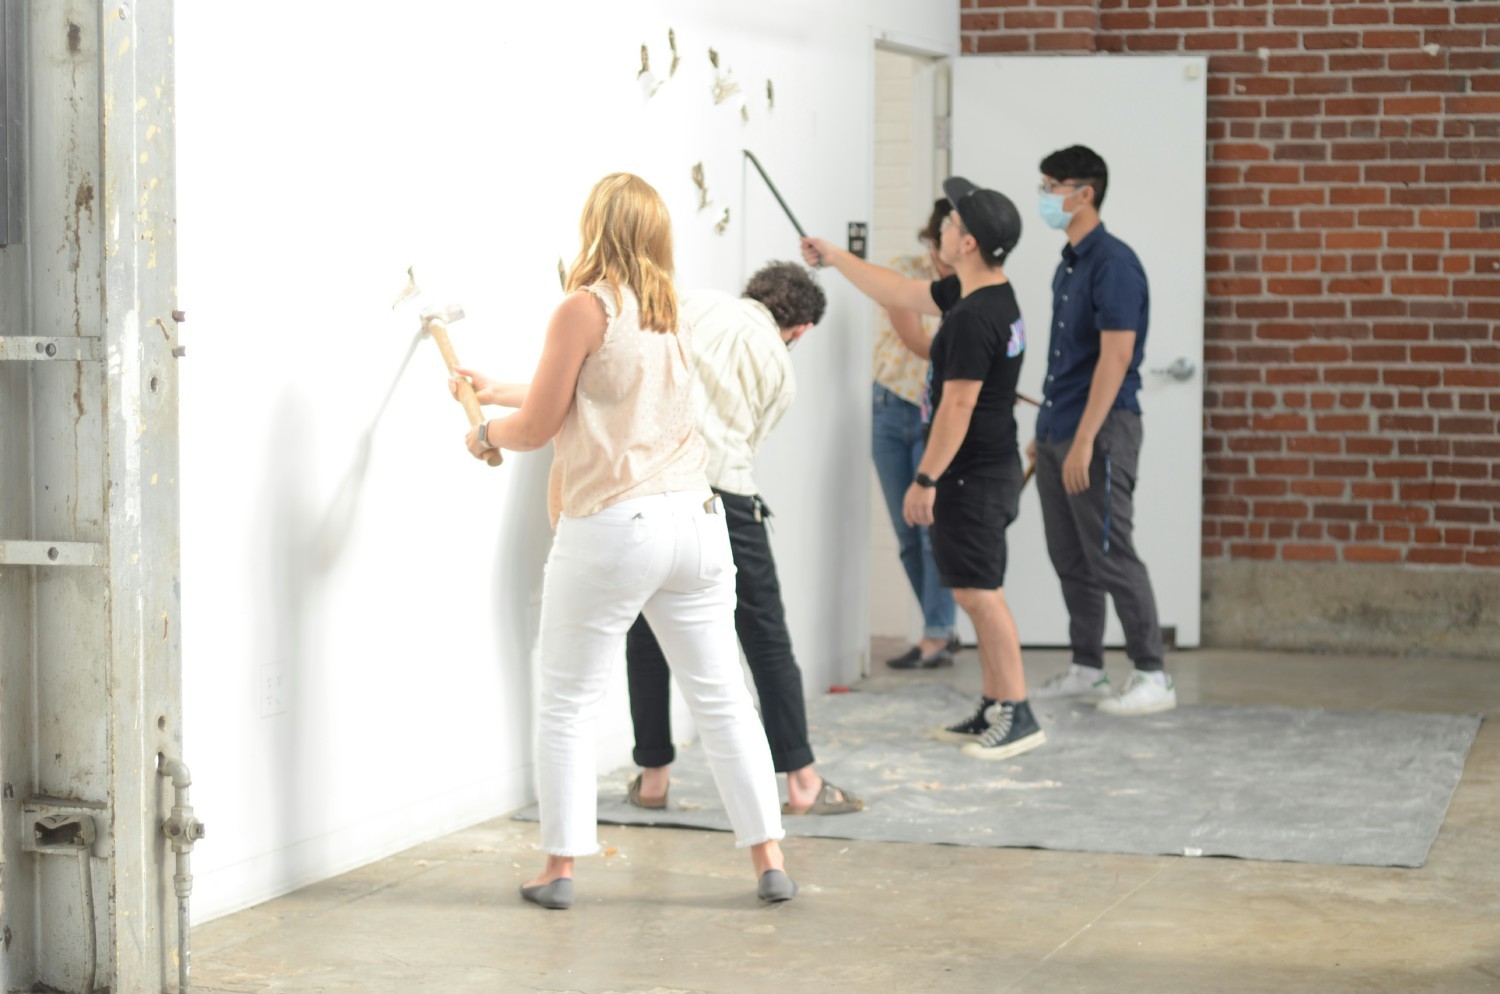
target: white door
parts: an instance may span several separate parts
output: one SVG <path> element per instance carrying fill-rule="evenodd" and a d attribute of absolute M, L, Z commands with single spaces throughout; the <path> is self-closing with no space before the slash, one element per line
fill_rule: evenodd
<path fill-rule="evenodd" d="M 952 64 L 953 109 L 952 172 L 1008 195 L 1022 212 L 1024 236 L 1006 269 L 1015 286 L 1030 335 L 1019 390 L 1040 399 L 1046 366 L 1052 278 L 1065 237 L 1041 223 L 1037 209 L 1038 164 L 1048 153 L 1077 143 L 1094 148 L 1110 166 L 1109 184 L 1102 216 L 1109 230 L 1129 243 L 1141 258 L 1151 287 L 1151 312 L 1140 394 L 1145 435 L 1136 494 L 1136 543 L 1152 577 L 1161 623 L 1181 648 L 1198 645 L 1200 608 L 1206 60 L 1196 57 L 965 57 Z M 1005 587 L 1025 645 L 1067 645 L 1068 622 L 1059 586 L 1048 561 L 1035 485 L 1027 485 L 1019 518 L 1008 532 L 1010 557 Z M 1032 438 L 1036 411 L 1024 404 L 1017 409 L 1022 446 Z M 1112 611 L 1106 642 L 1117 647 L 1124 639 Z"/>

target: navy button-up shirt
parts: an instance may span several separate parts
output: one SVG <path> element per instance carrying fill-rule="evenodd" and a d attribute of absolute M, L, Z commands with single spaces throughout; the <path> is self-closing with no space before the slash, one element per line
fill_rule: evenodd
<path fill-rule="evenodd" d="M 1099 225 L 1076 246 L 1065 245 L 1053 282 L 1053 311 L 1043 405 L 1036 424 L 1037 437 L 1045 441 L 1062 441 L 1074 436 L 1085 408 L 1101 348 L 1101 331 L 1135 331 L 1134 354 L 1113 407 L 1139 413 L 1140 368 L 1149 324 L 1149 291 L 1146 276 L 1134 250 Z"/>

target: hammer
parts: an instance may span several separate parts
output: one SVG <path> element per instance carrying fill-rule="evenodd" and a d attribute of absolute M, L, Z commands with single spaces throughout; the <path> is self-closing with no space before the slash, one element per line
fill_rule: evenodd
<path fill-rule="evenodd" d="M 1016 392 L 1017 402 L 1023 402 L 1040 409 L 1042 406 L 1041 402 L 1025 394 Z M 1033 460 L 1026 467 L 1021 488 L 1023 489 L 1033 476 L 1036 468 L 1036 464 Z"/>
<path fill-rule="evenodd" d="M 421 313 L 423 331 L 432 337 L 437 345 L 451 376 L 457 376 L 456 372 L 459 362 L 447 332 L 447 324 L 465 317 L 462 306 L 450 305 L 426 307 Z M 476 426 L 485 420 L 481 408 L 471 384 L 466 379 L 459 377 L 458 398 L 464 408 L 471 426 Z M 490 466 L 499 466 L 504 461 L 498 448 L 490 451 L 486 459 Z"/>

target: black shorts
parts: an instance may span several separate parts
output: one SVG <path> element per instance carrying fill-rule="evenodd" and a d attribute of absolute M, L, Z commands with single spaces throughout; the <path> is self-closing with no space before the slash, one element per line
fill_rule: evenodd
<path fill-rule="evenodd" d="M 1007 561 L 1006 528 L 1017 515 L 1022 478 L 1008 475 L 999 478 L 943 477 L 938 483 L 934 506 L 934 524 L 929 528 L 933 555 L 943 587 L 993 590 L 1003 587 Z"/>

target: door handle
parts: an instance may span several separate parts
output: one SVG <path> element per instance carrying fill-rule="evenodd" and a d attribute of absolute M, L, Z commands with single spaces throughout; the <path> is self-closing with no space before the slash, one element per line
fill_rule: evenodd
<path fill-rule="evenodd" d="M 1178 381 L 1185 381 L 1191 378 L 1196 370 L 1195 362 L 1185 357 L 1178 357 L 1166 368 L 1150 369 L 1152 374 L 1167 375 Z"/>

